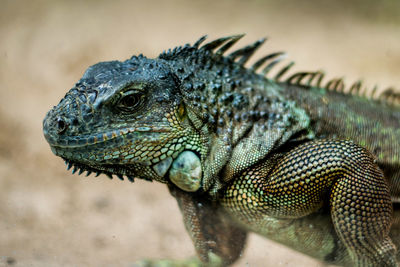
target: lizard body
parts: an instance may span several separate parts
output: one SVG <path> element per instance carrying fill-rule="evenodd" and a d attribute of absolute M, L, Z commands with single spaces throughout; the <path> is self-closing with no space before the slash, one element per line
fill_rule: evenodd
<path fill-rule="evenodd" d="M 177 200 L 183 215 L 186 228 L 193 241 L 200 260 L 199 264 L 212 265 L 228 265 L 238 258 L 243 248 L 247 231 L 256 232 L 323 261 L 346 266 L 397 266 L 398 256 L 397 247 L 400 243 L 397 209 L 393 210 L 392 202 L 397 202 L 400 196 L 399 139 L 400 110 L 397 104 L 397 95 L 391 90 L 387 90 L 378 98 L 361 96 L 361 83 L 357 82 L 350 89 L 350 93 L 344 93 L 342 79 L 331 80 L 325 85 L 322 72 L 297 73 L 282 81 L 282 77 L 293 64 L 287 65 L 272 78 L 265 77 L 281 59 L 282 53 L 266 55 L 247 69 L 244 64 L 265 40 L 261 40 L 226 55 L 226 51 L 242 36 L 229 36 L 201 45 L 205 38 L 200 38 L 194 45 L 187 45 L 164 52 L 155 60 L 139 55 L 123 62 L 115 61 L 98 63 L 87 70 L 81 79 L 47 115 L 44 121 L 44 134 L 54 153 L 63 158 L 73 171 L 112 175 L 132 180 L 136 177 L 165 183 Z"/>

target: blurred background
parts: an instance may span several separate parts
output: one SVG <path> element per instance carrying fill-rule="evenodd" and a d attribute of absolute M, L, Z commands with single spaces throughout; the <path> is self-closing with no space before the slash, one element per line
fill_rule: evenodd
<path fill-rule="evenodd" d="M 143 53 L 149 57 L 156 57 L 162 50 L 192 42 L 207 33 L 210 39 L 232 34 L 247 33 L 236 48 L 263 37 L 271 37 L 258 53 L 258 57 L 279 50 L 288 51 L 290 60 L 296 60 L 295 70 L 325 70 L 329 77 L 344 77 L 348 83 L 362 77 L 367 85 L 394 86 L 400 88 L 400 1 L 392 0 L 376 1 L 372 0 L 264 1 L 260 0 L 240 1 L 184 1 L 180 0 L 166 1 L 94 1 L 23 1 L 1 0 L 0 19 L 0 266 L 131 266 L 133 262 L 143 258 L 184 258 L 194 255 L 194 250 L 186 233 L 176 204 L 164 185 L 139 181 L 134 184 L 104 177 L 81 177 L 66 171 L 63 161 L 52 154 L 42 134 L 42 121 L 47 111 L 56 104 L 81 76 L 87 67 L 100 61 L 113 60 L 124 60 L 135 54 Z M 263 238 L 251 235 L 245 251 L 236 266 L 322 266 L 314 260 Z"/>

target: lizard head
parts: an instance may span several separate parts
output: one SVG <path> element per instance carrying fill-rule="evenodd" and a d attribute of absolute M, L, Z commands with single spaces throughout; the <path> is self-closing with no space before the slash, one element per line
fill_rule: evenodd
<path fill-rule="evenodd" d="M 243 36 L 238 35 L 220 38 L 202 45 L 206 38 L 202 37 L 192 45 L 187 44 L 164 52 L 153 60 L 139 55 L 123 62 L 115 61 L 98 63 L 87 70 L 81 79 L 47 115 L 44 121 L 44 134 L 54 153 L 66 160 L 69 168 L 74 167 L 73 171 L 105 173 L 109 176 L 116 175 L 121 178 L 125 175 L 129 178 L 136 177 L 174 184 L 184 190 L 192 192 L 199 190 L 215 193 L 246 167 L 266 157 L 271 150 L 288 140 L 291 135 L 307 128 L 309 124 L 308 115 L 293 102 L 285 100 L 279 85 L 255 71 L 266 62 L 271 61 L 261 72 L 265 75 L 279 60 L 280 53 L 274 53 L 261 58 L 250 69 L 243 66 L 265 40 L 265 38 L 225 55 L 226 51 Z M 281 76 L 291 65 L 278 72 Z"/>
<path fill-rule="evenodd" d="M 135 177 L 166 182 L 165 176 L 173 161 L 183 150 L 188 148 L 195 150 L 196 136 L 188 125 L 186 110 L 179 93 L 179 81 L 170 70 L 168 66 L 158 61 L 140 56 L 122 62 L 118 61 L 102 62 L 89 67 L 79 81 L 65 96 L 60 103 L 48 112 L 43 123 L 44 135 L 54 154 L 63 158 L 66 162 L 69 168 L 74 167 L 73 171 L 88 172 L 104 173 L 110 177 L 114 174 L 122 179 L 126 175 L 131 181 Z"/>

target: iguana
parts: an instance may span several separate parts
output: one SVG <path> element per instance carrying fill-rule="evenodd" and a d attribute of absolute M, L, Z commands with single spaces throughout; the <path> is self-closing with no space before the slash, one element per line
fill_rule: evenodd
<path fill-rule="evenodd" d="M 192 238 L 199 260 L 191 260 L 201 266 L 224 266 L 232 264 L 240 255 L 245 243 L 247 232 L 255 232 L 327 263 L 349 266 L 397 266 L 399 258 L 400 230 L 396 206 L 400 196 L 400 109 L 398 103 L 399 95 L 391 88 L 376 96 L 375 90 L 366 96 L 360 81 L 346 89 L 341 78 L 324 82 L 324 74 L 320 71 L 295 73 L 284 79 L 293 63 L 281 68 L 274 77 L 269 77 L 270 70 L 283 59 L 284 53 L 271 53 L 247 67 L 246 63 L 266 39 L 262 39 L 228 54 L 227 50 L 233 46 L 243 35 L 236 35 L 222 38 L 204 44 L 205 36 L 192 45 L 187 44 L 162 53 L 155 60 L 139 55 L 122 62 L 118 61 L 102 62 L 89 67 L 83 76 L 58 104 L 47 113 L 43 123 L 44 135 L 54 153 L 63 158 L 72 172 L 104 174 L 134 181 L 135 177 L 166 184 L 180 207 L 188 233 Z"/>

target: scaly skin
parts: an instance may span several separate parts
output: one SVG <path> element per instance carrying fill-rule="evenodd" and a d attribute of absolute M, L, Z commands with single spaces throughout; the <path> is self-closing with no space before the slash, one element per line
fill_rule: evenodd
<path fill-rule="evenodd" d="M 233 263 L 239 256 L 244 246 L 247 232 L 251 230 L 325 262 L 347 266 L 396 266 L 399 259 L 397 247 L 400 243 L 400 216 L 392 204 L 400 198 L 399 129 L 400 110 L 397 103 L 398 96 L 389 89 L 376 100 L 360 95 L 361 83 L 356 83 L 350 88 L 351 93 L 343 93 L 343 80 L 334 80 L 322 85 L 323 74 L 319 72 L 296 73 L 284 81 L 279 81 L 292 64 L 284 68 L 272 79 L 264 77 L 281 58 L 282 53 L 275 53 L 262 58 L 247 69 L 244 64 L 265 40 L 261 40 L 225 56 L 224 52 L 239 40 L 241 36 L 232 36 L 215 40 L 202 46 L 203 38 L 195 43 L 164 52 L 156 59 L 135 56 L 123 62 L 116 61 L 99 63 L 89 68 L 81 79 L 47 115 L 44 121 L 44 134 L 54 153 L 63 158 L 73 171 L 113 175 L 133 181 L 134 177 L 166 183 L 177 200 L 185 221 L 186 228 L 194 243 L 199 259 L 183 262 L 167 261 L 171 266 L 190 265 L 224 266 Z M 156 266 L 158 262 L 144 261 L 141 266 Z M 265 64 L 260 74 L 255 72 Z"/>

